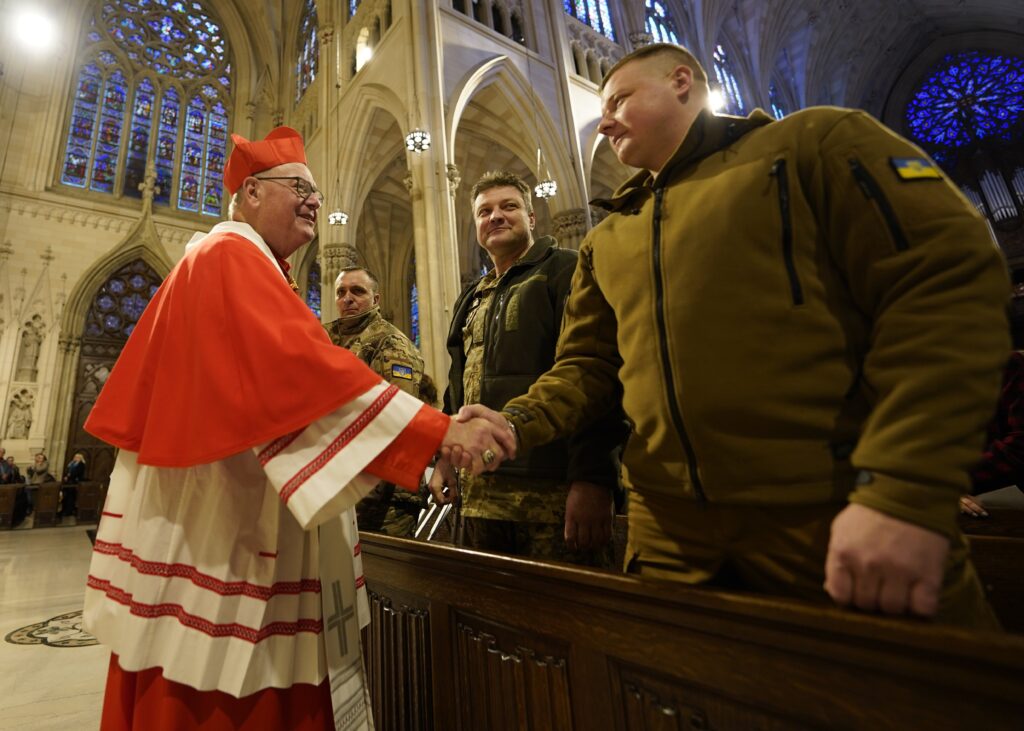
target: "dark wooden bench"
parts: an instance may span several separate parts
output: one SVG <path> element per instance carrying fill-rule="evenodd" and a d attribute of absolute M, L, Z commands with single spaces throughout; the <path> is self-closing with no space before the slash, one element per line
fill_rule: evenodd
<path fill-rule="evenodd" d="M 98 522 L 105 497 L 105 491 L 102 483 L 93 481 L 83 481 L 77 485 L 77 523 Z"/>
<path fill-rule="evenodd" d="M 961 527 L 970 542 L 972 559 L 985 586 L 989 600 L 1004 626 L 1009 630 L 1024 633 L 1024 510 L 991 508 L 987 518 L 975 518 L 968 516 L 960 516 Z"/>
<path fill-rule="evenodd" d="M 59 482 L 47 482 L 36 486 L 33 509 L 34 521 L 34 528 L 55 526 L 58 521 L 58 509 L 61 486 Z"/>
<path fill-rule="evenodd" d="M 634 577 L 541 563 L 362 533 L 362 554 L 373 619 L 363 638 L 377 728 L 399 731 L 407 729 L 479 730 L 528 729 L 716 729 L 1021 729 L 1024 719 L 1024 638 L 1003 633 L 975 633 L 920 621 L 887 619 L 797 602 L 642 580 Z"/>
<path fill-rule="evenodd" d="M 0 485 L 0 530 L 8 530 L 12 528 L 13 517 L 17 492 L 24 486 L 13 484 Z"/>

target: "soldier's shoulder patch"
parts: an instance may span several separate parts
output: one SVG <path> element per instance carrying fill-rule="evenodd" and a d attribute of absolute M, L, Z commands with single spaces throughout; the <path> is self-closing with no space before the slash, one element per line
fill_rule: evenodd
<path fill-rule="evenodd" d="M 408 365 L 394 363 L 391 366 L 391 373 L 392 377 L 408 380 L 413 380 L 413 368 Z"/>
<path fill-rule="evenodd" d="M 909 181 L 933 179 L 942 179 L 940 172 L 933 162 L 925 158 L 918 157 L 914 158 L 890 157 L 890 163 L 899 178 L 904 181 Z"/>

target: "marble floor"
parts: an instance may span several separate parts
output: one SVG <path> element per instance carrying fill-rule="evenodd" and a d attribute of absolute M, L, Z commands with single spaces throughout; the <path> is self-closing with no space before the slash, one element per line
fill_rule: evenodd
<path fill-rule="evenodd" d="M 43 731 L 73 729 L 84 731 L 98 729 L 109 651 L 78 630 L 91 549 L 86 530 L 96 526 L 75 526 L 0 532 L 0 729 Z"/>

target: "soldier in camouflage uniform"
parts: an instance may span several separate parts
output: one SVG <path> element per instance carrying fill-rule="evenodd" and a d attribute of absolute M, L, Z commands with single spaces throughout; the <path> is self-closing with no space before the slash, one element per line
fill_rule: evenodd
<path fill-rule="evenodd" d="M 577 259 L 576 252 L 559 248 L 552 236 L 533 238 L 534 217 L 528 185 L 512 173 L 487 173 L 474 187 L 471 194 L 479 244 L 487 251 L 495 267 L 464 291 L 457 302 L 447 343 L 452 362 L 444 407 L 451 414 L 464 404 L 482 403 L 498 409 L 508 400 L 526 392 L 535 379 L 552 365 L 565 300 Z M 617 446 L 626 434 L 621 419 L 611 418 L 574 437 L 536 450 L 528 457 L 503 463 L 496 472 L 483 476 L 459 475 L 458 486 L 462 501 L 457 541 L 462 546 L 535 558 L 611 567 L 610 531 L 613 496 L 618 487 Z"/>
<path fill-rule="evenodd" d="M 414 396 L 422 398 L 423 360 L 415 346 L 404 333 L 381 316 L 379 308 L 380 295 L 378 279 L 368 270 L 361 267 L 345 267 L 340 273 L 335 285 L 339 318 L 324 326 L 332 342 L 349 350 L 387 381 Z M 408 492 L 388 483 L 381 483 L 356 506 L 359 529 L 382 532 L 392 536 L 407 537 L 412 535 L 423 501 L 420 495 Z"/>

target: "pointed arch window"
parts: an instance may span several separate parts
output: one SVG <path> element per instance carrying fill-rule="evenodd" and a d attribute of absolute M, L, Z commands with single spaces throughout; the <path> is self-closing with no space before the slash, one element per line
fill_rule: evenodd
<path fill-rule="evenodd" d="M 739 85 L 732 67 L 731 60 L 722 45 L 717 45 L 713 53 L 713 63 L 715 75 L 723 93 L 725 104 L 725 111 L 739 115 L 745 113 L 745 105 Z"/>
<path fill-rule="evenodd" d="M 84 337 L 124 340 L 130 336 L 143 312 L 163 280 L 143 259 L 137 259 L 123 267 L 111 276 L 99 289 L 87 314 Z"/>
<path fill-rule="evenodd" d="M 142 197 L 139 188 L 150 160 L 156 165 L 158 189 L 153 203 L 189 212 L 213 216 L 221 215 L 221 185 L 230 116 L 231 66 L 227 42 L 215 18 L 199 0 L 150 0 L 132 3 L 125 0 L 93 0 L 80 49 L 59 181 L 63 185 L 112 196 Z"/>
<path fill-rule="evenodd" d="M 593 28 L 611 40 L 616 40 L 607 0 L 563 0 L 565 12 L 570 15 Z"/>
<path fill-rule="evenodd" d="M 321 269 L 319 260 L 316 260 L 310 265 L 307 277 L 307 289 L 305 299 L 306 304 L 319 320 L 322 312 L 321 305 Z"/>
<path fill-rule="evenodd" d="M 348 5 L 348 14 L 350 18 L 354 16 L 358 10 L 361 0 L 349 0 Z"/>
<path fill-rule="evenodd" d="M 773 116 L 777 119 L 781 119 L 788 113 L 777 87 L 773 81 L 769 87 L 769 102 Z"/>
<path fill-rule="evenodd" d="M 679 44 L 679 38 L 675 24 L 664 2 L 657 0 L 646 0 L 646 28 L 656 43 L 668 43 Z"/>
<path fill-rule="evenodd" d="M 296 104 L 300 101 L 307 89 L 316 78 L 319 48 L 318 33 L 318 20 L 315 0 L 306 0 L 302 18 L 299 25 L 297 40 L 298 56 L 296 62 Z"/>

